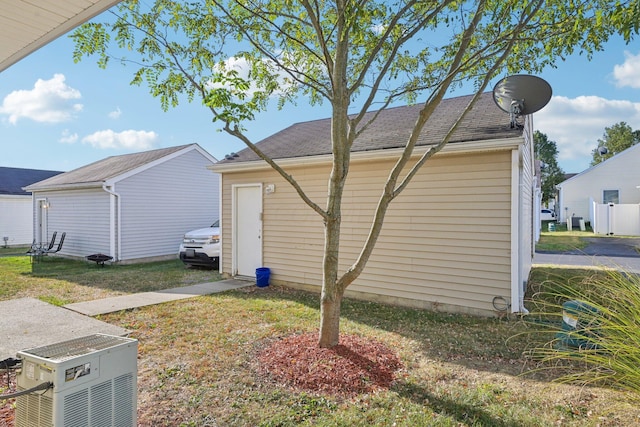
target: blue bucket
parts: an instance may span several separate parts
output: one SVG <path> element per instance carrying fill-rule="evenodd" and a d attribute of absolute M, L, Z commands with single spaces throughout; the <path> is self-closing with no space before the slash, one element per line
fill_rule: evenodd
<path fill-rule="evenodd" d="M 256 285 L 259 287 L 265 287 L 269 285 L 270 273 L 270 269 L 265 267 L 261 267 L 256 269 Z"/>

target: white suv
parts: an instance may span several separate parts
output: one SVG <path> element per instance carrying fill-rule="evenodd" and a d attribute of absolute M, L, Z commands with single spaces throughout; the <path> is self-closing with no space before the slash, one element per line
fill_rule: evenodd
<path fill-rule="evenodd" d="M 187 265 L 193 265 L 204 266 L 218 269 L 220 253 L 220 233 L 219 220 L 216 220 L 210 227 L 195 230 L 187 232 L 184 236 L 183 241 L 179 249 L 179 257 L 182 262 Z"/>
<path fill-rule="evenodd" d="M 555 220 L 555 213 L 553 210 L 547 209 L 542 209 L 540 219 L 543 221 Z"/>

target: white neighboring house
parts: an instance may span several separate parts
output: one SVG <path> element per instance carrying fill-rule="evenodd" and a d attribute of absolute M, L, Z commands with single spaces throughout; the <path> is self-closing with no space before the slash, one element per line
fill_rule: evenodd
<path fill-rule="evenodd" d="M 125 155 L 113 156 L 34 184 L 25 189 L 33 194 L 34 236 L 38 242 L 47 242 L 55 231 L 59 240 L 62 233 L 67 233 L 60 255 L 79 258 L 98 253 L 111 256 L 115 262 L 133 261 L 146 261 L 177 258 L 178 249 L 184 233 L 189 230 L 208 226 L 219 217 L 219 176 L 207 169 L 217 160 L 197 144 L 191 144 Z"/>
<path fill-rule="evenodd" d="M 54 171 L 4 167 L 0 167 L 0 246 L 13 246 L 28 245 L 32 243 L 33 236 L 32 229 L 32 201 L 31 194 L 23 190 L 23 187 L 62 173 L 61 171 Z"/>
<path fill-rule="evenodd" d="M 558 185 L 559 193 L 559 220 L 564 222 L 571 217 L 583 217 L 585 222 L 595 223 L 595 213 L 594 204 L 636 205 L 640 203 L 640 145 L 637 144 L 586 170 L 572 177 Z"/>

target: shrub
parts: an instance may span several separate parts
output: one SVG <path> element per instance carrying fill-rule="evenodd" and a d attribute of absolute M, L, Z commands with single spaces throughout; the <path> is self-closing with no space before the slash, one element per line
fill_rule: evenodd
<path fill-rule="evenodd" d="M 585 276 L 580 280 L 565 280 L 558 282 L 551 279 L 542 283 L 532 299 L 535 308 L 528 320 L 544 327 L 544 332 L 551 335 L 544 345 L 530 350 L 530 356 L 548 366 L 565 369 L 559 380 L 575 383 L 607 383 L 635 392 L 640 392 L 640 276 L 623 272 L 609 271 L 605 274 L 595 273 Z"/>

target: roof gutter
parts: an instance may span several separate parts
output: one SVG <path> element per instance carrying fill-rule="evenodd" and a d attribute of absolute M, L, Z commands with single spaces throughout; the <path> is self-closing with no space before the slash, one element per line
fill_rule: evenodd
<path fill-rule="evenodd" d="M 121 254 L 121 226 L 120 228 L 121 220 L 120 195 L 116 192 L 112 190 L 113 185 L 109 187 L 105 182 L 101 188 L 106 192 L 111 195 L 110 200 L 110 256 L 113 256 L 113 261 L 119 261 Z"/>
<path fill-rule="evenodd" d="M 524 143 L 523 137 L 514 137 L 505 139 L 476 141 L 460 143 L 448 143 L 437 155 L 481 152 L 503 150 L 507 149 L 511 150 L 516 149 Z M 268 169 L 271 167 L 265 161 L 261 160 L 250 161 L 234 163 L 233 162 L 217 163 L 207 168 L 218 173 L 248 171 L 264 169 Z M 280 167 L 294 166 L 308 166 L 326 164 L 331 164 L 333 157 L 331 154 L 275 159 Z M 351 158 L 353 162 L 362 162 L 386 159 L 399 157 L 404 151 L 404 148 L 387 149 L 353 152 Z M 413 154 L 414 157 L 423 155 L 432 145 L 416 147 Z"/>
<path fill-rule="evenodd" d="M 69 184 L 56 185 L 44 186 L 35 185 L 24 187 L 22 189 L 28 192 L 43 191 L 70 190 L 82 189 L 89 188 L 104 188 L 104 181 L 97 181 L 95 182 L 89 182 Z"/>

